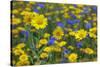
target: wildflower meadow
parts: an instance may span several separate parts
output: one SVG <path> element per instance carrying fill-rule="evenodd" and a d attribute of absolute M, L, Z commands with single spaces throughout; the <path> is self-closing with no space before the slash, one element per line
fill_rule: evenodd
<path fill-rule="evenodd" d="M 42 2 L 24 1 L 11 1 L 11 65 L 14 66 L 18 66 L 35 65 L 54 64 L 70 63 L 83 62 L 93 62 L 97 60 L 97 6 L 93 5 L 77 4 L 73 4 L 55 3 Z"/>

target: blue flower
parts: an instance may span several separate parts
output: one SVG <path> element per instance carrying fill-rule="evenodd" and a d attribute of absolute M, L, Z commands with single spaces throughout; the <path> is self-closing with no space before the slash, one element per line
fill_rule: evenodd
<path fill-rule="evenodd" d="M 76 8 L 78 6 L 75 4 L 72 5 Z"/>
<path fill-rule="evenodd" d="M 97 7 L 95 6 L 94 5 L 92 9 L 95 11 L 97 11 Z"/>
<path fill-rule="evenodd" d="M 72 20 L 68 19 L 67 22 L 69 24 L 73 25 L 74 24 Z"/>
<path fill-rule="evenodd" d="M 44 8 L 44 4 L 37 4 L 40 8 Z"/>
<path fill-rule="evenodd" d="M 75 19 L 76 19 L 76 16 L 74 14 L 70 13 L 70 16 Z"/>
<path fill-rule="evenodd" d="M 76 23 L 79 23 L 81 21 L 77 19 L 73 20 L 69 19 L 67 21 L 68 24 L 73 25 Z"/>
<path fill-rule="evenodd" d="M 91 24 L 92 23 L 86 23 L 85 27 L 87 28 L 85 29 L 90 29 L 92 27 Z"/>
<path fill-rule="evenodd" d="M 29 32 L 27 31 L 21 31 L 21 33 L 23 36 L 24 34 L 27 41 L 29 34 Z"/>
<path fill-rule="evenodd" d="M 66 54 L 70 53 L 70 51 L 64 47 L 62 48 L 64 49 L 63 53 Z"/>
<path fill-rule="evenodd" d="M 82 42 L 79 42 L 75 45 L 77 45 L 77 48 L 81 48 L 83 46 Z"/>
<path fill-rule="evenodd" d="M 57 25 L 61 27 L 64 27 L 64 24 L 61 22 L 57 22 Z"/>
<path fill-rule="evenodd" d="M 38 13 L 40 11 L 38 9 L 34 9 L 34 12 Z"/>
<path fill-rule="evenodd" d="M 86 14 L 90 12 L 89 9 L 91 8 L 87 7 L 84 7 L 83 9 L 83 13 L 87 13 Z"/>
<path fill-rule="evenodd" d="M 55 40 L 55 38 L 51 37 L 49 41 L 48 40 L 48 45 L 50 45 L 54 44 Z"/>
<path fill-rule="evenodd" d="M 70 51 L 66 49 L 65 51 L 64 49 L 64 54 L 66 54 L 70 53 Z"/>

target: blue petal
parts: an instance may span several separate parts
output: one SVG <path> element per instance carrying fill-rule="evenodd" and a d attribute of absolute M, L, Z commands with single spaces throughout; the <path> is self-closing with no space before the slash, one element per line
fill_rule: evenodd
<path fill-rule="evenodd" d="M 64 24 L 61 22 L 57 22 L 57 25 L 61 27 L 64 27 Z"/>
<path fill-rule="evenodd" d="M 44 8 L 44 4 L 37 4 L 39 7 Z"/>
<path fill-rule="evenodd" d="M 34 9 L 34 12 L 38 13 L 40 11 L 38 9 Z"/>
<path fill-rule="evenodd" d="M 75 45 L 77 45 L 77 48 L 81 48 L 83 46 L 82 42 L 79 42 Z"/>
<path fill-rule="evenodd" d="M 21 31 L 21 34 L 25 35 L 27 41 L 29 33 L 28 31 Z"/>
<path fill-rule="evenodd" d="M 92 27 L 91 24 L 92 23 L 88 23 L 85 25 L 86 29 L 90 29 Z"/>
<path fill-rule="evenodd" d="M 55 40 L 55 38 L 51 37 L 49 41 L 48 40 L 48 45 L 50 45 L 54 44 Z"/>

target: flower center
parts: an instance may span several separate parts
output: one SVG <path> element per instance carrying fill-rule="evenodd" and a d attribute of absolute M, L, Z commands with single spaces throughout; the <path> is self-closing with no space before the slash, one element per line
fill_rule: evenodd
<path fill-rule="evenodd" d="M 44 23 L 40 21 L 37 22 L 38 25 L 42 25 Z"/>
<path fill-rule="evenodd" d="M 56 35 L 59 36 L 60 36 L 60 32 L 57 32 Z"/>

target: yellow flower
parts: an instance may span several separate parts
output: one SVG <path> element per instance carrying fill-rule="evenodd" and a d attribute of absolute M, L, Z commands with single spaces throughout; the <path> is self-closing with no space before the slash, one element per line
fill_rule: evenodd
<path fill-rule="evenodd" d="M 79 41 L 83 39 L 87 36 L 87 31 L 86 31 L 83 29 L 79 30 L 75 33 L 75 39 L 77 39 Z"/>
<path fill-rule="evenodd" d="M 38 14 L 34 12 L 24 11 L 22 12 L 21 13 L 22 17 L 23 15 L 23 22 L 27 24 L 31 24 L 33 18 L 37 15 L 38 15 Z"/>
<path fill-rule="evenodd" d="M 52 47 L 45 47 L 43 51 L 47 52 L 51 52 L 52 51 Z"/>
<path fill-rule="evenodd" d="M 89 32 L 90 32 L 95 34 L 97 30 L 97 28 L 95 27 L 91 28 L 90 27 Z"/>
<path fill-rule="evenodd" d="M 53 32 L 53 36 L 57 39 L 61 39 L 64 34 L 64 33 L 61 27 L 57 27 Z"/>
<path fill-rule="evenodd" d="M 36 47 L 36 48 L 40 48 L 42 45 L 41 44 L 37 44 Z"/>
<path fill-rule="evenodd" d="M 20 32 L 16 29 L 12 29 L 12 34 L 18 34 Z"/>
<path fill-rule="evenodd" d="M 50 34 L 49 33 L 45 33 L 44 36 L 44 38 L 46 38 L 50 37 Z"/>
<path fill-rule="evenodd" d="M 60 47 L 62 47 L 66 45 L 68 43 L 65 41 L 60 41 L 62 42 L 58 42 L 57 45 Z"/>
<path fill-rule="evenodd" d="M 20 12 L 16 9 L 14 9 L 13 11 L 12 9 L 12 14 L 18 14 Z"/>
<path fill-rule="evenodd" d="M 75 9 L 75 8 L 72 4 L 71 6 L 70 4 L 69 9 Z"/>
<path fill-rule="evenodd" d="M 26 6 L 25 11 L 31 11 L 31 10 L 28 6 L 27 8 Z M 31 6 L 30 5 L 30 7 L 31 7 Z"/>
<path fill-rule="evenodd" d="M 56 21 L 59 22 L 60 20 L 60 18 L 56 18 Z"/>
<path fill-rule="evenodd" d="M 35 16 L 32 20 L 31 25 L 35 27 L 37 29 L 44 29 L 48 24 L 47 25 L 48 21 L 47 23 L 47 18 L 44 17 L 44 15 L 39 15 Z"/>
<path fill-rule="evenodd" d="M 68 33 L 70 34 L 68 35 L 75 36 L 75 32 L 73 31 L 72 31 Z"/>
<path fill-rule="evenodd" d="M 26 29 L 23 27 L 17 27 L 17 28 L 18 31 L 22 31 Z"/>
<path fill-rule="evenodd" d="M 26 54 L 22 54 L 19 58 L 20 61 L 27 61 L 28 60 L 28 56 Z"/>
<path fill-rule="evenodd" d="M 25 47 L 25 44 L 24 43 L 20 43 L 15 47 L 20 49 Z"/>
<path fill-rule="evenodd" d="M 42 44 L 47 44 L 49 42 L 45 39 L 40 39 L 39 43 Z"/>
<path fill-rule="evenodd" d="M 69 49 L 73 50 L 75 48 L 72 46 L 68 46 L 68 50 Z"/>
<path fill-rule="evenodd" d="M 16 25 L 21 23 L 21 19 L 13 17 L 12 20 L 11 24 Z"/>
<path fill-rule="evenodd" d="M 76 14 L 80 14 L 78 13 L 82 12 L 82 10 L 78 8 L 77 8 L 75 12 Z"/>
<path fill-rule="evenodd" d="M 89 35 L 90 37 L 95 39 L 96 37 L 97 28 L 96 27 L 92 27 L 94 28 L 89 29 Z"/>
<path fill-rule="evenodd" d="M 96 34 L 89 32 L 89 35 L 90 37 L 95 39 L 97 37 Z"/>
<path fill-rule="evenodd" d="M 78 57 L 79 56 L 75 53 L 71 53 L 68 57 L 68 60 L 71 62 L 76 62 Z"/>
<path fill-rule="evenodd" d="M 28 61 L 18 61 L 16 64 L 16 66 L 22 66 L 29 65 L 31 63 Z"/>
<path fill-rule="evenodd" d="M 57 52 L 61 52 L 61 47 L 55 46 L 53 47 L 53 51 Z"/>
<path fill-rule="evenodd" d="M 70 18 L 70 17 L 68 13 L 64 13 L 64 18 Z"/>
<path fill-rule="evenodd" d="M 20 66 L 24 64 L 20 61 L 19 60 L 16 64 L 16 66 Z"/>
<path fill-rule="evenodd" d="M 94 54 L 94 50 L 90 48 L 86 48 L 84 49 L 85 53 L 90 54 Z"/>
<path fill-rule="evenodd" d="M 48 54 L 46 53 L 41 53 L 40 56 L 41 59 L 44 59 L 48 57 Z"/>
<path fill-rule="evenodd" d="M 12 50 L 15 55 L 20 55 L 26 53 L 21 49 L 17 48 L 13 48 Z"/>

